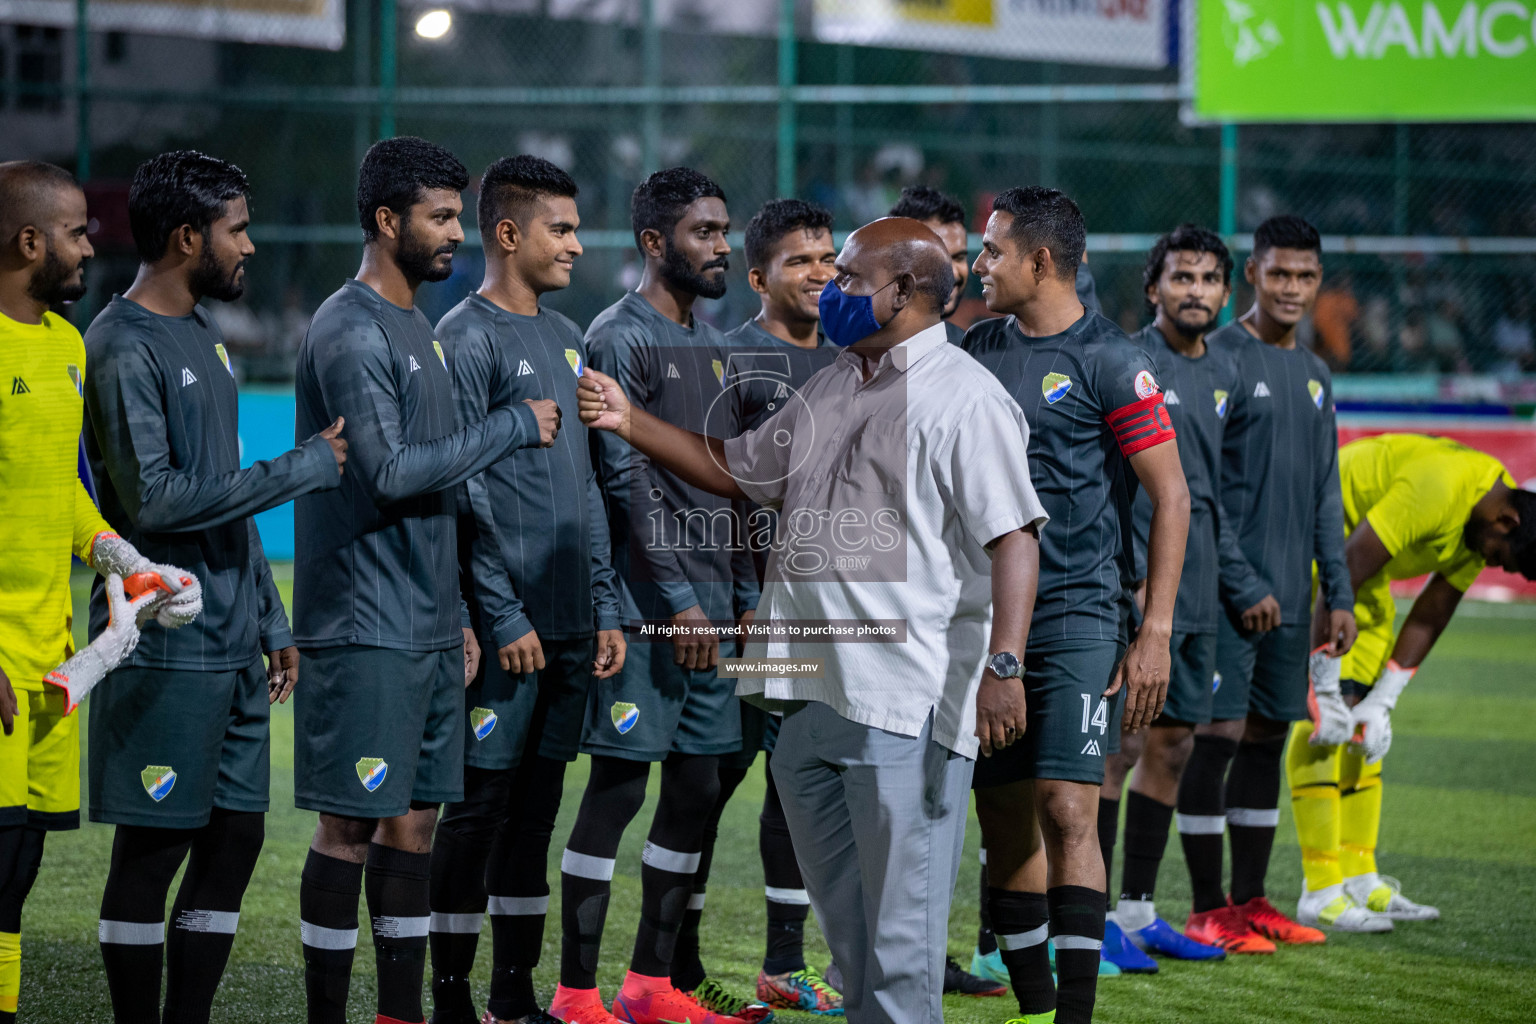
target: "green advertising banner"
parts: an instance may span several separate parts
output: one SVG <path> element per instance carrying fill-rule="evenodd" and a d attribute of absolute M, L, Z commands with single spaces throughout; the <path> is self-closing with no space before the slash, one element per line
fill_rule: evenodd
<path fill-rule="evenodd" d="M 1193 120 L 1204 122 L 1497 121 L 1536 119 L 1536 0 L 1188 0 L 1193 38 L 1185 50 L 1186 81 L 1191 88 Z"/>

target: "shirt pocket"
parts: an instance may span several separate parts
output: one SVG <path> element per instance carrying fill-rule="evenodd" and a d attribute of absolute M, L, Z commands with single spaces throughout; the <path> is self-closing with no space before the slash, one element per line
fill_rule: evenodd
<path fill-rule="evenodd" d="M 836 465 L 834 473 L 834 487 L 856 492 L 895 495 L 904 493 L 906 484 L 907 454 L 906 426 L 904 420 L 891 420 L 871 417 L 860 427 Z"/>

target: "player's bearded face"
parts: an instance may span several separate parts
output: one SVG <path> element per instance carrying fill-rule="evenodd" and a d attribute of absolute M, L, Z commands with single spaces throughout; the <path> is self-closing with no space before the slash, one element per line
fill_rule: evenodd
<path fill-rule="evenodd" d="M 77 301 L 87 292 L 83 271 L 87 258 L 82 256 L 73 261 L 67 260 L 56 249 L 53 238 L 49 237 L 43 262 L 34 273 L 28 287 L 28 294 L 36 300 L 52 305 Z"/>
<path fill-rule="evenodd" d="M 232 254 L 220 254 L 214 245 L 206 241 L 191 282 L 192 291 L 196 294 L 221 301 L 234 301 L 244 293 L 244 274 L 248 259 L 237 251 Z"/>
<path fill-rule="evenodd" d="M 727 287 L 725 272 L 730 265 L 726 256 L 715 257 L 696 264 L 687 251 L 674 245 L 671 240 L 666 239 L 661 274 L 673 286 L 690 293 L 708 299 L 718 299 L 726 293 Z"/>
<path fill-rule="evenodd" d="M 966 228 L 964 224 L 956 223 L 939 224 L 933 221 L 926 221 L 925 223 L 937 233 L 950 256 L 955 282 L 951 295 L 942 312 L 942 317 L 946 319 L 952 316 L 957 310 L 964 293 L 970 273 L 970 262 L 968 256 Z"/>
<path fill-rule="evenodd" d="M 408 278 L 419 281 L 436 282 L 447 279 L 452 274 L 452 257 L 459 244 L 457 240 L 435 236 L 428 225 L 420 224 L 408 211 L 401 221 L 401 235 L 395 258 L 400 269 Z"/>
<path fill-rule="evenodd" d="M 1163 271 L 1155 285 L 1157 302 L 1168 319 L 1181 334 L 1192 339 L 1214 326 L 1219 310 L 1225 305 L 1228 291 L 1215 253 L 1174 251 L 1167 254 Z"/>

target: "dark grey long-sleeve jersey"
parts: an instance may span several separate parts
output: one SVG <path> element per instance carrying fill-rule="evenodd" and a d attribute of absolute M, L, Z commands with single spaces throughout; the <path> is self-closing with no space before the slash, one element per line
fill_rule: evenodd
<path fill-rule="evenodd" d="M 85 389 L 87 450 L 104 518 L 149 560 L 190 570 L 202 584 L 204 608 L 194 623 L 172 631 L 149 626 L 126 664 L 203 671 L 227 670 L 247 666 L 259 653 L 292 645 L 291 635 L 251 516 L 302 495 L 337 486 L 337 466 L 326 441 L 307 435 L 297 449 L 241 470 L 237 391 L 217 324 L 201 307 L 182 317 L 161 316 L 117 295 L 84 335 L 89 356 Z M 92 588 L 91 635 L 105 628 L 108 613 L 102 580 Z"/>
<path fill-rule="evenodd" d="M 1303 348 L 1283 349 L 1263 343 L 1236 321 L 1207 336 L 1209 346 L 1226 350 L 1238 364 L 1244 393 L 1230 412 L 1223 441 L 1221 499 L 1243 554 L 1257 574 L 1248 581 L 1222 579 L 1222 598 L 1230 613 L 1239 613 L 1272 592 L 1280 604 L 1282 621 L 1299 625 L 1310 620 L 1311 565 L 1317 561 L 1322 595 L 1331 609 L 1353 609 L 1353 594 L 1344 555 L 1343 509 L 1338 470 L 1337 426 L 1329 371 L 1320 358 Z"/>
<path fill-rule="evenodd" d="M 534 629 L 543 639 L 574 639 L 591 636 L 595 629 L 619 629 L 619 603 L 606 517 L 589 450 L 589 432 L 577 415 L 574 390 L 587 354 L 579 327 L 559 313 L 545 308 L 533 317 L 513 313 L 474 293 L 445 315 L 436 330 L 445 350 L 463 423 L 478 423 L 492 408 L 527 399 L 553 399 L 562 407 L 561 431 L 551 447 L 518 450 L 467 482 L 478 537 L 488 550 L 475 556 L 475 593 L 483 632 L 499 649 Z"/>
<path fill-rule="evenodd" d="M 419 651 L 445 650 L 463 643 L 457 540 L 458 485 L 520 447 L 539 444 L 536 414 L 526 403 L 515 403 L 490 410 L 480 422 L 460 428 L 446 359 L 429 322 L 418 309 L 397 307 L 363 283 L 351 279 L 316 312 L 300 349 L 297 370 L 297 435 L 305 438 L 344 416 L 349 459 L 339 489 L 299 499 L 295 514 L 296 554 L 294 597 L 295 636 L 300 647 L 318 648 L 350 644 Z"/>
<path fill-rule="evenodd" d="M 731 557 L 737 544 L 732 501 L 694 488 L 654 463 L 609 431 L 594 433 L 598 480 L 606 499 L 615 563 L 642 620 L 662 620 L 698 604 L 709 619 L 727 623 L 745 608 L 736 584 L 753 594 L 748 607 L 756 607 L 756 579 L 737 581 L 743 567 Z M 594 319 L 585 336 L 592 367 L 616 379 L 633 404 L 682 429 L 724 438 L 736 435 L 732 404 L 723 388 L 724 358 L 721 334 L 703 321 L 688 329 L 665 317 L 638 293 L 630 292 Z"/>

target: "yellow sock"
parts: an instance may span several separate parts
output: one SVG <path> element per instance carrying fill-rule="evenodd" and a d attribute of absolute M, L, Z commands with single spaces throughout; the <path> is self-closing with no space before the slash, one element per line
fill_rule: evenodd
<path fill-rule="evenodd" d="M 20 972 L 21 950 L 19 933 L 0 932 L 0 1013 L 16 1014 L 20 988 Z"/>
<path fill-rule="evenodd" d="M 1371 766 L 1364 764 L 1362 756 L 1345 752 L 1344 776 L 1356 775 L 1353 785 L 1346 781 L 1341 791 L 1340 814 L 1341 866 L 1346 878 L 1377 872 L 1375 853 L 1378 840 L 1382 807 L 1381 761 Z M 1358 766 L 1349 763 L 1349 759 L 1359 760 Z"/>
<path fill-rule="evenodd" d="M 1299 722 L 1294 726 L 1287 746 L 1286 763 L 1292 798 L 1293 815 L 1302 852 L 1304 874 L 1308 890 L 1313 891 L 1341 883 L 1344 877 L 1340 857 L 1340 796 L 1338 783 L 1340 747 L 1315 747 L 1307 741 L 1312 731 L 1312 722 Z"/>

